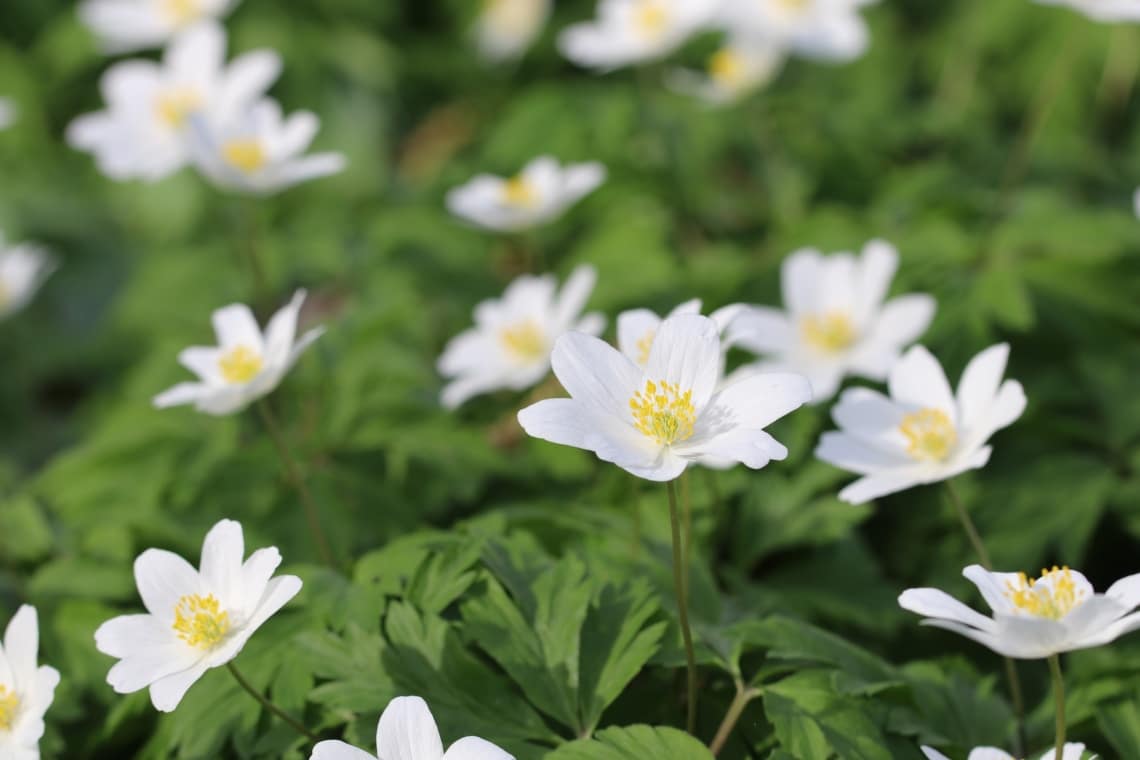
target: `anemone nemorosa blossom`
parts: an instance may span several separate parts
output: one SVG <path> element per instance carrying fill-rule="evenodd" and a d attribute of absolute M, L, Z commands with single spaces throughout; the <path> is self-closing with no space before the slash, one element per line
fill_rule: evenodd
<path fill-rule="evenodd" d="M 719 0 L 599 0 L 595 19 L 569 26 L 559 35 L 558 46 L 564 56 L 580 66 L 606 71 L 633 64 L 658 60 L 668 56 L 709 20 L 719 4 Z"/>
<path fill-rule="evenodd" d="M 519 57 L 528 49 L 540 33 L 548 18 L 552 7 L 552 0 L 485 0 L 475 24 L 476 41 L 481 55 L 490 61 L 502 61 Z"/>
<path fill-rule="evenodd" d="M 1102 22 L 1133 22 L 1140 21 L 1140 4 L 1133 0 L 1036 0 L 1039 4 L 1065 6 L 1081 13 L 1092 20 Z"/>
<path fill-rule="evenodd" d="M 160 47 L 180 32 L 200 21 L 224 18 L 237 4 L 239 0 L 83 0 L 79 6 L 79 17 L 98 38 L 107 53 L 119 53 L 154 47 Z"/>
<path fill-rule="evenodd" d="M 27 243 L 12 245 L 6 245 L 2 234 L 0 234 L 0 320 L 24 308 L 31 300 L 45 280 L 57 268 L 53 256 L 38 245 Z"/>
<path fill-rule="evenodd" d="M 809 58 L 838 62 L 846 62 L 859 57 L 867 50 L 870 40 L 867 26 L 860 14 L 861 8 L 877 0 L 724 0 L 714 24 L 725 28 L 734 36 L 777 47 L 789 53 Z"/>
<path fill-rule="evenodd" d="M 979 747 L 972 750 L 966 760 L 1019 760 L 1012 755 L 1002 750 L 991 747 Z M 1068 743 L 1064 745 L 1061 760 L 1081 760 L 1086 746 L 1078 743 Z M 932 748 L 923 745 L 922 750 L 928 760 L 950 760 L 947 756 Z M 1054 747 L 1041 756 L 1039 760 L 1054 760 L 1056 756 Z M 1090 760 L 1096 760 L 1095 756 Z"/>
<path fill-rule="evenodd" d="M 23 605 L 9 621 L 0 650 L 0 758 L 7 760 L 39 760 L 39 742 L 44 732 L 44 715 L 54 698 L 54 691 L 60 680 L 60 673 L 50 666 L 37 666 L 39 640 L 38 616 L 34 607 Z"/>

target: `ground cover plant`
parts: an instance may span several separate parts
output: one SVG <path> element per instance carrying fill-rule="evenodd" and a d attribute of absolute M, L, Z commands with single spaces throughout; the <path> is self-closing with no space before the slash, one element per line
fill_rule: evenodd
<path fill-rule="evenodd" d="M 384 3 L 362 0 L 11 0 L 0 28 L 0 544 L 0 758 L 248 758 L 424 760 L 1140 758 L 1140 225 L 1132 198 L 1140 180 L 1140 14 L 1128 0 L 879 0 L 442 0 Z"/>

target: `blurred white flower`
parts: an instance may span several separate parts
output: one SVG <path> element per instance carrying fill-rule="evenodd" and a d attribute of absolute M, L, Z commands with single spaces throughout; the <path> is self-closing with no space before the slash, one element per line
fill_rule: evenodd
<path fill-rule="evenodd" d="M 657 333 L 664 319 L 649 309 L 640 308 L 621 312 L 617 317 L 617 347 L 623 354 L 642 368 L 647 366 L 652 346 Z M 721 336 L 737 314 L 747 307 L 742 304 L 731 304 L 714 311 L 709 317 L 714 321 Z M 676 306 L 665 318 L 686 314 L 700 314 L 702 303 L 700 299 L 693 299 Z"/>
<path fill-rule="evenodd" d="M 587 450 L 637 476 L 657 482 L 677 478 L 691 462 L 740 462 L 755 470 L 787 456 L 787 449 L 765 432 L 763 428 L 807 402 L 811 391 L 805 378 L 791 373 L 756 374 L 720 388 L 721 352 L 717 326 L 712 319 L 691 313 L 666 318 L 656 333 L 645 369 L 599 338 L 573 332 L 562 336 L 555 344 L 552 359 L 553 371 L 571 397 L 543 400 L 518 412 L 519 423 L 530 436 Z"/>
<path fill-rule="evenodd" d="M 720 0 L 599 0 L 595 20 L 571 25 L 559 35 L 558 46 L 563 55 L 576 64 L 604 71 L 638 63 L 659 60 L 671 54 L 710 19 L 717 8 Z"/>
<path fill-rule="evenodd" d="M 161 64 L 146 60 L 132 60 L 112 65 L 100 81 L 107 110 L 78 117 L 69 125 L 66 137 L 71 147 L 93 153 L 101 171 L 113 180 L 159 180 L 183 168 L 190 162 L 189 127 L 193 119 L 227 120 L 263 96 L 280 73 L 281 59 L 275 52 L 264 50 L 245 53 L 226 66 L 226 35 L 217 23 L 204 22 L 179 33 L 168 48 Z"/>
<path fill-rule="evenodd" d="M 550 14 L 553 0 L 484 0 L 482 9 L 476 22 L 475 31 L 477 45 L 484 58 L 495 62 L 519 57 L 528 49 L 540 33 Z"/>
<path fill-rule="evenodd" d="M 517 176 L 508 179 L 482 173 L 447 193 L 446 204 L 451 213 L 471 223 L 489 230 L 511 232 L 530 228 L 553 220 L 566 211 L 569 207 L 601 185 L 606 175 L 605 167 L 596 162 L 562 165 L 552 156 L 541 156 L 529 162 Z"/>
<path fill-rule="evenodd" d="M 218 347 L 189 347 L 180 353 L 178 359 L 182 365 L 199 376 L 199 381 L 180 383 L 154 398 L 154 406 L 161 408 L 193 403 L 197 410 L 212 415 L 227 415 L 240 411 L 275 389 L 308 346 L 325 331 L 322 327 L 314 328 L 295 340 L 298 316 L 306 294 L 303 290 L 297 292 L 291 301 L 271 318 L 263 335 L 249 307 L 242 304 L 229 305 L 213 312 L 212 319 L 218 342 Z"/>
<path fill-rule="evenodd" d="M 783 66 L 785 55 L 779 47 L 764 43 L 731 41 L 717 51 L 709 58 L 706 73 L 685 69 L 674 70 L 670 74 L 668 82 L 673 89 L 679 92 L 697 97 L 712 105 L 723 105 L 730 104 L 768 85 Z"/>
<path fill-rule="evenodd" d="M 30 301 L 45 280 L 56 268 L 54 258 L 44 249 L 36 245 L 26 243 L 7 246 L 0 233 L 0 318 L 6 317 L 24 308 Z"/>
<path fill-rule="evenodd" d="M 1135 0 L 1035 0 L 1040 4 L 1066 6 L 1083 14 L 1093 20 L 1103 22 L 1132 21 L 1140 21 L 1140 4 Z"/>
<path fill-rule="evenodd" d="M 849 503 L 858 504 L 917 485 L 947 480 L 967 470 L 983 467 L 990 457 L 992 447 L 985 445 L 993 433 L 1011 424 L 1023 413 L 1027 402 L 1021 384 L 1014 380 L 1002 381 L 1009 354 L 1008 344 L 998 344 L 983 351 L 971 360 L 964 371 L 955 397 L 939 362 L 922 346 L 912 347 L 890 371 L 889 383 L 890 398 L 864 387 L 846 390 L 831 414 L 840 431 L 823 434 L 815 456 L 835 466 L 864 476 L 842 490 L 838 496 Z"/>
<path fill-rule="evenodd" d="M 1135 214 L 1140 218 L 1140 189 L 1137 189 L 1134 194 L 1133 199 L 1133 206 Z"/>
<path fill-rule="evenodd" d="M 329 740 L 319 742 L 313 749 L 310 760 L 378 760 L 437 760 L 514 760 L 513 756 L 486 740 L 471 736 L 457 740 L 445 753 L 434 718 L 424 700 L 418 697 L 397 697 L 391 701 L 379 719 L 377 730 L 377 755 L 372 754 L 341 741 Z"/>
<path fill-rule="evenodd" d="M 15 120 L 17 111 L 13 102 L 7 98 L 0 97 L 0 129 L 4 129 L 10 126 Z"/>
<path fill-rule="evenodd" d="M 862 55 L 868 47 L 869 35 L 867 27 L 859 12 L 861 7 L 876 0 L 724 0 L 715 23 L 735 36 L 752 39 L 805 57 L 833 61 L 849 61 Z"/>
<path fill-rule="evenodd" d="M 22 605 L 8 623 L 0 653 L 0 756 L 6 760 L 38 760 L 40 756 L 38 744 L 44 732 L 44 714 L 54 699 L 54 691 L 60 680 L 60 673 L 50 666 L 37 666 L 39 638 L 37 611 L 29 605 Z"/>
<path fill-rule="evenodd" d="M 811 381 L 816 404 L 832 397 L 846 375 L 853 374 L 882 381 L 905 347 L 920 337 L 933 319 L 936 303 L 929 294 L 902 295 L 884 303 L 899 262 L 895 247 L 876 239 L 867 244 L 858 258 L 848 252 L 825 256 L 813 248 L 796 251 L 783 262 L 781 273 L 784 311 L 766 307 L 751 307 L 736 318 L 729 329 L 727 337 L 732 344 L 768 358 L 744 367 L 742 371 L 790 370 L 804 374 Z"/>
<path fill-rule="evenodd" d="M 276 547 L 258 549 L 244 562 L 244 538 L 240 523 L 223 519 L 211 529 L 203 541 L 199 570 L 173 552 L 148 548 L 134 563 L 135 580 L 147 614 L 122 615 L 103 623 L 95 633 L 96 649 L 119 660 L 108 673 L 107 681 L 117 693 L 133 693 L 149 686 L 153 707 L 164 712 L 174 711 L 187 691 L 207 670 L 224 665 L 236 657 L 254 632 L 301 590 L 302 580 L 292 575 L 272 577 L 282 559 Z"/>
<path fill-rule="evenodd" d="M 967 760 L 1018 760 L 1012 755 L 994 747 L 979 747 L 971 751 Z M 1062 760 L 1081 760 L 1086 745 L 1077 743 L 1068 743 L 1063 746 Z M 936 750 L 923 745 L 922 750 L 928 760 L 949 760 L 949 758 Z M 1055 747 L 1041 756 L 1040 760 L 1055 760 Z M 1095 756 L 1090 760 L 1096 760 Z"/>
<path fill-rule="evenodd" d="M 1038 579 L 1030 579 L 1023 573 L 991 572 L 978 565 L 969 565 L 962 574 L 975 584 L 992 612 L 992 617 L 986 617 L 937 588 L 906 589 L 899 597 L 900 607 L 925 617 L 922 624 L 946 629 L 971 639 L 1006 657 L 1022 659 L 1043 659 L 1056 654 L 1104 645 L 1140 627 L 1140 612 L 1133 612 L 1140 604 L 1140 573 L 1118 580 L 1103 594 L 1097 594 L 1085 576 L 1066 567 L 1044 570 Z"/>
<path fill-rule="evenodd" d="M 345 168 L 346 163 L 343 154 L 332 152 L 304 155 L 318 131 L 320 122 L 317 116 L 307 111 L 295 112 L 285 119 L 279 103 L 265 97 L 240 114 L 225 120 L 192 119 L 190 135 L 191 157 L 199 171 L 221 189 L 257 195 L 270 195 L 306 181 L 338 173 Z"/>
<path fill-rule="evenodd" d="M 521 390 L 535 385 L 549 372 L 552 347 L 559 336 L 571 330 L 597 335 L 604 329 L 605 318 L 597 313 L 581 314 L 594 287 L 597 275 L 591 266 L 580 266 L 574 270 L 559 293 L 554 275 L 533 276 L 524 274 L 509 285 L 501 299 L 482 301 L 474 310 L 475 326 L 450 340 L 438 361 L 437 367 L 440 374 L 451 380 L 442 391 L 441 402 L 446 408 L 455 409 L 471 397 L 499 389 Z"/>
<path fill-rule="evenodd" d="M 83 0 L 79 7 L 80 18 L 99 39 L 102 46 L 107 53 L 117 53 L 162 46 L 176 34 L 199 21 L 224 18 L 237 4 L 238 0 Z"/>

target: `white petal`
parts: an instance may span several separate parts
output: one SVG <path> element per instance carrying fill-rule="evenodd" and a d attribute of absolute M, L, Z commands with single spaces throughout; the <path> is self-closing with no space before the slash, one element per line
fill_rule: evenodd
<path fill-rule="evenodd" d="M 708 458 L 714 461 L 725 462 L 739 462 L 752 469 L 760 469 L 773 460 L 784 460 L 788 454 L 787 449 L 764 430 L 736 427 L 700 439 L 671 447 L 675 453 L 686 458 Z"/>
<path fill-rule="evenodd" d="M 885 241 L 876 239 L 869 242 L 864 246 L 856 266 L 856 279 L 855 307 L 853 311 L 853 318 L 856 324 L 865 325 L 872 316 L 878 312 L 881 305 L 885 299 L 898 266 L 898 253 L 894 246 Z"/>
<path fill-rule="evenodd" d="M 1129 610 L 1140 606 L 1140 574 L 1134 574 L 1121 579 L 1112 584 L 1105 592 L 1105 596 L 1114 600 Z"/>
<path fill-rule="evenodd" d="M 839 494 L 839 499 L 855 505 L 862 504 L 877 498 L 910 488 L 921 483 L 921 471 L 917 468 L 909 468 L 879 472 L 865 476 L 844 488 Z"/>
<path fill-rule="evenodd" d="M 309 760 L 376 760 L 375 756 L 370 753 L 338 740 L 326 740 L 318 743 L 314 746 Z"/>
<path fill-rule="evenodd" d="M 207 534 L 204 540 L 200 560 L 200 576 L 205 588 L 218 595 L 223 605 L 233 605 L 240 589 L 240 575 L 244 554 L 244 540 L 241 524 L 235 521 L 226 519 L 218 522 Z"/>
<path fill-rule="evenodd" d="M 391 701 L 380 717 L 377 730 L 377 743 L 379 760 L 443 760 L 443 747 L 434 719 L 426 703 L 420 697 L 397 697 Z"/>
<path fill-rule="evenodd" d="M 658 459 L 652 464 L 645 466 L 618 463 L 619 467 L 636 476 L 645 479 L 658 482 L 667 482 L 680 476 L 689 465 L 690 461 L 677 455 L 666 447 L 660 451 Z"/>
<path fill-rule="evenodd" d="M 976 586 L 989 607 L 996 613 L 1012 614 L 1014 607 L 1006 595 L 1010 586 L 1018 583 L 1019 575 L 1015 573 L 990 571 L 977 564 L 972 564 L 963 569 L 962 575 Z"/>
<path fill-rule="evenodd" d="M 562 179 L 564 197 L 569 203 L 578 200 L 591 192 L 603 183 L 606 177 L 606 169 L 600 162 L 589 162 L 565 167 Z"/>
<path fill-rule="evenodd" d="M 209 388 L 207 393 L 202 394 L 197 400 L 195 405 L 198 410 L 204 413 L 215 416 L 225 416 L 242 411 L 251 403 L 271 391 L 274 387 L 265 387 L 255 388 L 250 383 L 244 386 L 237 385 L 215 388 Z"/>
<path fill-rule="evenodd" d="M 342 172 L 347 167 L 347 160 L 343 154 L 332 152 L 325 152 L 309 155 L 289 161 L 278 168 L 271 182 L 263 189 L 265 193 L 277 192 L 307 181 L 328 176 Z"/>
<path fill-rule="evenodd" d="M 199 662 L 189 669 L 167 676 L 155 682 L 150 685 L 150 695 L 153 706 L 161 712 L 171 712 L 178 706 L 185 694 L 194 683 L 199 680 L 208 668 L 204 662 Z"/>
<path fill-rule="evenodd" d="M 583 265 L 576 268 L 567 279 L 558 297 L 554 314 L 556 329 L 560 332 L 570 329 L 584 308 L 595 286 L 597 278 L 597 273 L 593 266 Z"/>
<path fill-rule="evenodd" d="M 956 405 L 943 369 L 936 359 L 923 346 L 913 346 L 890 371 L 889 384 L 890 394 L 893 400 L 917 408 L 934 408 L 947 414 L 953 424 L 957 425 Z"/>
<path fill-rule="evenodd" d="M 904 457 L 884 450 L 848 434 L 840 432 L 825 432 L 822 437 L 814 453 L 816 457 L 836 467 L 863 475 L 906 468 L 911 462 Z"/>
<path fill-rule="evenodd" d="M 621 312 L 617 319 L 617 345 L 620 351 L 633 362 L 640 363 L 642 356 L 642 342 L 647 340 L 650 347 L 661 322 L 661 318 L 655 313 L 648 309 L 641 308 Z M 648 351 L 644 358 L 648 360 Z"/>
<path fill-rule="evenodd" d="M 471 398 L 476 396 L 507 387 L 505 379 L 499 374 L 482 374 L 462 376 L 445 385 L 441 392 L 440 402 L 443 407 L 450 410 L 456 409 Z"/>
<path fill-rule="evenodd" d="M 957 402 L 960 414 L 960 426 L 967 428 L 973 428 L 979 424 L 983 415 L 987 415 L 996 398 L 1005 370 L 1009 353 L 1009 345 L 1004 343 L 992 346 L 976 355 L 968 364 L 964 371 L 957 390 Z"/>
<path fill-rule="evenodd" d="M 997 626 L 992 619 L 981 614 L 939 589 L 929 588 L 914 588 L 905 590 L 898 598 L 898 602 L 901 607 L 924 617 L 955 621 L 991 633 L 996 632 Z"/>
<path fill-rule="evenodd" d="M 912 294 L 898 297 L 888 302 L 869 326 L 865 336 L 852 351 L 849 360 L 852 371 L 862 376 L 877 380 L 884 380 L 902 351 L 924 333 L 933 319 L 937 304 L 933 297 L 923 294 Z"/>
<path fill-rule="evenodd" d="M 255 550 L 240 568 L 240 578 L 241 598 L 239 603 L 244 614 L 248 616 L 254 611 L 265 593 L 269 582 L 281 561 L 280 551 L 275 547 L 267 547 Z"/>
<path fill-rule="evenodd" d="M 1027 646 L 1023 643 L 1012 639 L 996 636 L 962 624 L 951 621 L 934 619 L 922 620 L 923 625 L 939 628 L 953 632 L 975 641 L 995 652 L 1005 656 L 1020 659 L 1038 659 L 1043 657 L 1035 646 Z"/>
<path fill-rule="evenodd" d="M 220 367 L 220 360 L 223 354 L 221 349 L 214 347 L 193 346 L 182 350 L 178 356 L 179 363 L 207 383 L 218 383 L 223 382 Z"/>
<path fill-rule="evenodd" d="M 249 307 L 243 304 L 233 304 L 214 311 L 212 320 L 220 349 L 227 350 L 237 346 L 244 346 L 260 354 L 264 353 L 262 334 L 255 318 Z"/>
<path fill-rule="evenodd" d="M 946 756 L 934 749 L 926 746 L 922 746 L 921 750 L 928 760 L 950 760 Z"/>
<path fill-rule="evenodd" d="M 791 373 L 772 372 L 747 376 L 728 385 L 715 394 L 702 417 L 720 415 L 730 420 L 732 425 L 748 428 L 764 428 L 810 401 L 812 390 L 806 378 L 799 374 Z"/>
<path fill-rule="evenodd" d="M 902 422 L 906 412 L 897 406 L 893 401 L 877 391 L 866 388 L 859 387 L 846 390 L 832 411 L 832 418 L 842 431 L 869 441 L 881 442 L 885 445 L 889 444 Z"/>
<path fill-rule="evenodd" d="M 38 638 L 39 634 L 37 612 L 33 606 L 22 604 L 9 622 L 5 632 L 3 650 L 11 668 L 17 687 L 22 690 L 30 686 L 35 677 L 38 652 Z"/>
<path fill-rule="evenodd" d="M 794 316 L 814 313 L 817 309 L 817 290 L 822 279 L 823 258 L 820 252 L 814 249 L 803 249 L 793 252 L 784 262 L 781 269 L 781 282 L 783 303 L 788 312 Z"/>
<path fill-rule="evenodd" d="M 739 312 L 729 323 L 725 331 L 724 342 L 726 346 L 739 347 L 760 355 L 785 353 L 795 344 L 796 336 L 792 325 L 784 312 L 772 308 L 748 306 Z"/>
<path fill-rule="evenodd" d="M 514 760 L 514 757 L 495 745 L 483 739 L 475 737 L 465 737 L 452 744 L 444 756 L 444 760 Z"/>
<path fill-rule="evenodd" d="M 227 69 L 216 97 L 218 110 L 224 115 L 240 112 L 244 107 L 262 97 L 280 74 L 282 67 L 281 57 L 275 52 L 270 50 L 256 50 L 244 54 L 234 59 Z"/>
<path fill-rule="evenodd" d="M 1017 760 L 1008 753 L 999 749 L 991 747 L 980 747 L 971 751 L 968 760 Z"/>
<path fill-rule="evenodd" d="M 169 551 L 157 549 L 147 549 L 134 562 L 134 574 L 140 596 L 147 610 L 162 624 L 172 624 L 175 610 L 182 596 L 199 593 L 201 586 L 197 571 L 183 558 Z"/>
<path fill-rule="evenodd" d="M 596 409 L 622 419 L 631 419 L 629 401 L 641 382 L 641 371 L 636 365 L 614 348 L 598 338 L 580 333 L 569 332 L 557 339 L 552 354 L 552 368 L 557 378 L 572 398 L 589 408 Z"/>
<path fill-rule="evenodd" d="M 661 454 L 661 447 L 633 427 L 631 420 L 611 416 L 573 399 L 545 399 L 519 411 L 518 418 L 520 425 L 530 436 L 555 443 L 593 451 L 601 459 L 624 467 L 655 468 Z"/>
<path fill-rule="evenodd" d="M 719 380 L 721 361 L 719 335 L 716 325 L 711 319 L 697 315 L 680 315 L 663 321 L 654 341 L 645 373 L 646 378 L 655 382 L 666 382 L 677 385 L 681 392 L 692 391 L 692 401 L 699 413 L 712 396 Z"/>
<path fill-rule="evenodd" d="M 165 68 L 179 76 L 189 78 L 199 78 L 202 74 L 220 71 L 224 61 L 226 44 L 225 33 L 221 25 L 212 20 L 206 20 L 195 24 L 177 35 L 168 46 L 164 58 Z"/>
<path fill-rule="evenodd" d="M 291 351 L 294 341 L 299 314 L 306 296 L 306 291 L 302 289 L 295 292 L 289 303 L 276 312 L 271 318 L 265 330 L 265 352 L 269 361 L 275 362 L 279 360 L 284 364 Z"/>

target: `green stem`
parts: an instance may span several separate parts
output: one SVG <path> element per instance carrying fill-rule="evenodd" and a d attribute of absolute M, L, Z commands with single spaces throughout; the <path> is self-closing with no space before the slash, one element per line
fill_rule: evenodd
<path fill-rule="evenodd" d="M 1064 684 L 1059 655 L 1055 654 L 1048 658 L 1049 665 L 1052 678 L 1054 697 L 1056 705 L 1055 732 L 1055 747 L 1054 758 L 1060 760 L 1063 756 L 1063 750 L 1066 738 L 1065 699 Z"/>
<path fill-rule="evenodd" d="M 688 614 L 687 585 L 684 578 L 688 568 L 682 566 L 683 559 L 681 527 L 677 504 L 676 486 L 674 481 L 669 481 L 667 486 L 669 501 L 672 535 L 674 585 L 679 609 L 679 620 L 685 648 L 687 667 L 687 692 L 688 696 L 686 725 L 690 735 L 695 731 L 697 690 L 696 685 L 696 666 L 694 649 Z"/>
<path fill-rule="evenodd" d="M 952 481 L 945 481 L 947 494 L 982 565 L 988 570 L 992 571 L 993 567 L 987 550 L 973 522 L 965 508 Z"/>
<path fill-rule="evenodd" d="M 239 253 L 244 260 L 250 273 L 253 289 L 252 303 L 257 307 L 264 307 L 269 305 L 269 286 L 265 268 L 260 255 L 260 226 L 258 216 L 259 210 L 255 201 L 247 201 L 241 209 L 242 223 L 243 228 L 239 248 Z"/>
<path fill-rule="evenodd" d="M 267 431 L 278 452 L 287 476 L 299 496 L 303 506 L 310 531 L 322 560 L 332 568 L 337 569 L 336 561 L 327 538 L 320 524 L 318 507 L 308 487 L 297 462 L 293 456 L 283 433 L 274 414 L 266 401 L 262 399 L 255 403 Z"/>
<path fill-rule="evenodd" d="M 268 711 L 289 725 L 312 742 L 317 742 L 319 737 L 312 733 L 301 723 L 275 705 L 250 684 L 231 661 L 225 665 L 238 684 Z"/>
<path fill-rule="evenodd" d="M 683 548 L 682 566 L 684 570 L 683 579 L 685 586 L 686 598 L 688 598 L 690 587 L 691 554 L 692 550 L 692 508 L 689 478 L 689 472 L 687 468 L 680 477 L 680 483 L 682 514 L 682 526 Z"/>
<path fill-rule="evenodd" d="M 756 688 L 745 689 L 742 683 L 737 682 L 737 692 L 713 740 L 709 746 L 711 753 L 715 756 L 721 751 L 748 704 L 762 693 Z"/>

